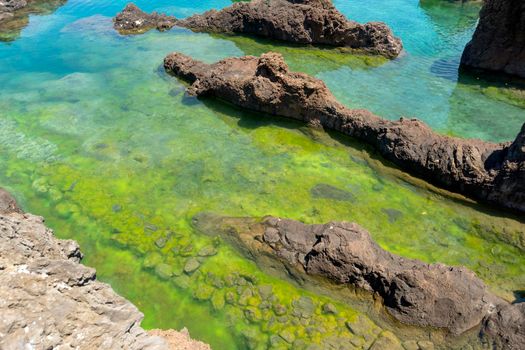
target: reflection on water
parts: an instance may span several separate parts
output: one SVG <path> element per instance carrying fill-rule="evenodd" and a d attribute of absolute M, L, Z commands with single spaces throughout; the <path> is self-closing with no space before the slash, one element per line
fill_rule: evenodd
<path fill-rule="evenodd" d="M 392 118 L 407 112 L 417 115 L 441 131 L 493 140 L 511 139 L 524 119 L 520 105 L 483 91 L 488 85 L 477 86 L 434 74 L 430 68 L 435 61 L 457 57 L 468 36 L 461 34 L 453 39 L 438 34 L 431 19 L 414 1 L 377 1 L 362 7 L 358 1 L 335 1 L 348 16 L 363 21 L 385 19 L 405 41 L 406 55 L 392 62 L 378 62 L 372 58 L 347 56 L 335 51 L 285 47 L 247 38 L 213 36 L 177 28 L 167 33 L 151 32 L 141 36 L 121 37 L 111 29 L 111 17 L 125 5 L 125 1 L 72 1 L 50 16 L 33 17 L 19 39 L 0 47 L 0 157 L 4 166 L 0 174 L 0 184 L 12 190 L 27 210 L 45 216 L 59 237 L 78 239 L 88 263 L 97 268 L 99 277 L 135 303 L 145 314 L 145 327 L 188 327 L 194 337 L 210 342 L 217 349 L 265 348 L 266 343 L 278 348 L 302 347 L 304 343 L 343 343 L 363 347 L 388 325 L 376 324 L 353 305 L 312 293 L 289 282 L 266 274 L 224 242 L 199 235 L 191 226 L 191 217 L 204 210 L 234 216 L 278 215 L 310 223 L 337 220 L 355 221 L 367 228 L 381 246 L 398 254 L 427 261 L 466 266 L 475 271 L 496 293 L 512 301 L 525 284 L 524 223 L 514 217 L 421 188 L 422 183 L 387 165 L 372 152 L 343 136 L 313 131 L 297 123 L 243 111 L 216 101 L 200 100 L 184 95 L 184 84 L 164 74 L 160 64 L 168 51 L 180 51 L 209 62 L 232 55 L 256 54 L 272 48 L 283 53 L 292 67 L 323 78 L 337 96 L 348 105 L 366 107 Z M 137 3 L 147 11 L 159 9 L 180 16 L 229 5 L 230 1 L 165 1 Z M 305 320 L 293 313 L 297 302 L 313 310 Z M 345 322 L 362 324 L 364 335 L 351 334 Z M 337 314 L 322 312 L 326 303 L 334 304 Z M 453 16 L 462 16 L 452 7 L 445 10 Z M 395 332 L 404 341 L 413 335 Z M 505 119 L 488 118 L 492 115 L 505 115 Z"/>

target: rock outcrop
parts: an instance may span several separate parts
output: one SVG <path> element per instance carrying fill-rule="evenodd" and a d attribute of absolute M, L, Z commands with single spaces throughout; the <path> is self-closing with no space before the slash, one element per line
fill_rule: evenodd
<path fill-rule="evenodd" d="M 480 19 L 478 25 L 471 41 L 466 47 L 461 58 L 461 65 L 467 68 L 491 71 L 500 72 L 521 77 L 525 77 L 525 3 L 521 0 L 486 0 L 484 5 L 480 13 Z"/>
<path fill-rule="evenodd" d="M 146 32 L 152 29 L 156 29 L 162 31 L 170 29 L 177 24 L 177 19 L 174 17 L 154 12 L 150 14 L 144 12 L 132 3 L 131 3 L 126 6 L 122 12 L 118 13 L 114 20 L 114 27 L 122 34 L 138 34 Z"/>
<path fill-rule="evenodd" d="M 198 96 L 212 96 L 248 109 L 300 120 L 313 125 L 335 130 L 356 138 L 373 146 L 386 158 L 411 173 L 444 188 L 461 193 L 476 199 L 519 211 L 525 212 L 525 149 L 524 144 L 525 124 L 514 142 L 495 144 L 478 140 L 468 140 L 440 135 L 417 119 L 385 120 L 365 110 L 348 109 L 338 102 L 322 81 L 301 73 L 290 72 L 281 55 L 274 53 L 264 54 L 260 57 L 248 56 L 236 58 L 229 58 L 213 64 L 206 64 L 179 53 L 172 53 L 165 58 L 164 65 L 167 71 L 191 83 L 187 93 Z"/>
<path fill-rule="evenodd" d="M 56 239 L 50 229 L 46 228 L 41 217 L 22 213 L 11 196 L 3 190 L 0 191 L 0 349 L 139 349 L 143 350 L 164 349 L 203 349 L 201 344 L 186 341 L 185 346 L 170 346 L 164 338 L 147 334 L 140 326 L 143 315 L 128 301 L 116 294 L 109 285 L 97 281 L 95 270 L 79 263 L 82 256 L 76 241 Z M 182 333 L 182 339 L 187 339 L 187 335 Z"/>
<path fill-rule="evenodd" d="M 262 219 L 222 217 L 207 213 L 202 213 L 193 218 L 195 228 L 206 234 L 221 236 L 247 255 L 253 257 L 269 256 L 282 262 L 287 270 L 297 270 L 309 276 L 322 276 L 341 284 L 348 284 L 381 296 L 389 313 L 401 322 L 418 326 L 443 328 L 455 336 L 483 324 L 481 334 L 495 344 L 503 344 L 503 349 L 518 349 L 525 341 L 524 331 L 525 319 L 524 307 L 520 304 L 512 305 L 491 294 L 485 285 L 474 273 L 463 267 L 452 267 L 440 264 L 428 264 L 415 260 L 403 258 L 385 251 L 372 240 L 368 232 L 355 223 L 341 222 L 332 222 L 322 225 L 307 225 L 293 220 L 268 217 Z"/>
<path fill-rule="evenodd" d="M 239 2 L 219 11 L 213 10 L 184 19 L 178 20 L 174 17 L 167 16 L 154 13 L 150 15 L 143 12 L 131 3 L 119 14 L 115 18 L 114 27 L 122 33 L 141 32 L 154 28 L 161 30 L 168 29 L 176 25 L 198 31 L 221 33 L 240 33 L 299 44 L 326 45 L 346 48 L 372 54 L 380 55 L 390 58 L 395 58 L 402 52 L 402 45 L 400 39 L 394 36 L 391 30 L 386 24 L 379 22 L 373 22 L 362 24 L 349 20 L 334 7 L 330 0 L 253 0 L 249 2 Z"/>

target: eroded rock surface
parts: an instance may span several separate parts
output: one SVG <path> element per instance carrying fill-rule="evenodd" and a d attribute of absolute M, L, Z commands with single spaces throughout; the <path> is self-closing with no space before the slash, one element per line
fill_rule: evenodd
<path fill-rule="evenodd" d="M 123 34 L 136 34 L 143 33 L 151 29 L 155 29 L 162 31 L 170 29 L 176 25 L 177 21 L 175 17 L 165 15 L 154 12 L 150 14 L 144 12 L 135 5 L 130 2 L 114 19 L 114 27 Z"/>
<path fill-rule="evenodd" d="M 490 293 L 482 281 L 471 271 L 463 267 L 452 267 L 441 264 L 427 264 L 417 260 L 403 258 L 385 251 L 374 242 L 366 230 L 354 223 L 336 222 L 320 225 L 307 225 L 293 220 L 268 217 L 262 219 L 221 217 L 208 213 L 203 213 L 196 216 L 193 221 L 195 227 L 205 234 L 221 236 L 247 255 L 253 257 L 269 256 L 284 263 L 286 270 L 298 270 L 308 275 L 322 276 L 341 284 L 347 284 L 381 295 L 388 312 L 401 322 L 412 325 L 442 328 L 456 335 L 483 324 L 482 335 L 496 344 L 505 344 L 504 349 L 518 349 L 525 339 L 523 335 L 525 318 L 522 306 L 509 304 Z"/>
<path fill-rule="evenodd" d="M 74 241 L 56 239 L 50 229 L 46 228 L 41 217 L 22 213 L 11 196 L 3 190 L 0 191 L 0 349 L 118 349 L 139 349 L 143 350 L 164 349 L 204 349 L 188 341 L 185 343 L 186 347 L 178 346 L 171 347 L 162 337 L 148 335 L 140 326 L 143 315 L 128 301 L 116 294 L 109 285 L 97 281 L 95 270 L 79 263 L 82 257 L 78 244 Z"/>
<path fill-rule="evenodd" d="M 468 43 L 463 53 L 461 61 L 462 66 L 470 68 L 501 72 L 522 77 L 525 77 L 525 3 L 521 0 L 486 0 L 484 5 L 480 13 L 480 19 L 476 30 L 470 43 Z"/>
<path fill-rule="evenodd" d="M 525 124 L 514 142 L 495 144 L 478 140 L 468 140 L 440 135 L 419 120 L 402 118 L 397 121 L 385 120 L 365 110 L 348 109 L 338 102 L 323 82 L 302 73 L 290 72 L 282 56 L 276 53 L 267 53 L 259 57 L 249 56 L 226 59 L 213 64 L 206 64 L 179 53 L 172 53 L 165 58 L 164 65 L 167 71 L 191 83 L 187 93 L 198 96 L 212 96 L 248 109 L 300 120 L 309 124 L 339 131 L 372 145 L 386 158 L 411 173 L 444 188 L 461 193 L 476 199 L 496 204 L 503 207 L 525 212 L 525 149 L 524 144 Z"/>
<path fill-rule="evenodd" d="M 150 15 L 143 12 L 134 5 L 129 5 L 115 19 L 115 28 L 122 32 L 142 32 L 153 28 L 162 29 L 170 28 L 176 25 L 198 31 L 222 33 L 240 33 L 300 44 L 324 45 L 348 48 L 392 58 L 397 57 L 403 49 L 400 39 L 394 36 L 391 30 L 386 24 L 379 22 L 373 22 L 362 24 L 349 20 L 334 7 L 330 0 L 254 0 L 249 2 L 239 2 L 219 11 L 212 10 L 177 21 L 176 18 L 154 13 Z"/>

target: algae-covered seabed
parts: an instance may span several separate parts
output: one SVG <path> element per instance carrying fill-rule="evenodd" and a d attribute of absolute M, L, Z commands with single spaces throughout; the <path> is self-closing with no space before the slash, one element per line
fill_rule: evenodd
<path fill-rule="evenodd" d="M 364 107 L 392 119 L 403 115 L 418 116 L 440 132 L 497 141 L 513 139 L 525 117 L 517 90 L 501 89 L 471 78 L 457 79 L 457 60 L 475 25 L 478 6 L 439 5 L 437 1 L 375 1 L 364 6 L 358 1 L 336 1 L 336 5 L 352 19 L 387 21 L 404 40 L 407 54 L 393 62 L 323 50 L 282 46 L 240 37 L 213 36 L 176 29 L 166 33 L 151 32 L 141 36 L 121 37 L 112 30 L 110 18 L 125 5 L 125 1 L 70 1 L 52 15 L 31 17 L 30 24 L 16 41 L 0 45 L 0 154 L 2 165 L 0 184 L 14 192 L 26 210 L 44 216 L 59 237 L 77 239 L 86 256 L 85 263 L 97 268 L 98 276 L 142 309 L 145 328 L 189 328 L 193 336 L 210 343 L 215 349 L 274 348 L 301 348 L 301 342 L 330 344 L 338 337 L 346 341 L 336 343 L 359 347 L 367 340 L 351 334 L 344 322 L 357 320 L 366 324 L 367 332 L 378 332 L 354 306 L 303 290 L 291 282 L 270 276 L 222 242 L 192 231 L 191 217 L 202 210 L 233 216 L 277 215 L 316 224 L 335 220 L 355 221 L 368 229 L 379 245 L 397 254 L 426 261 L 465 266 L 476 272 L 495 292 L 511 301 L 525 286 L 525 258 L 523 254 L 525 226 L 519 218 L 425 189 L 421 183 L 382 163 L 377 156 L 342 136 L 309 131 L 301 124 L 241 111 L 215 101 L 201 101 L 184 95 L 184 85 L 163 72 L 161 61 L 169 51 L 181 51 L 209 62 L 232 55 L 258 54 L 271 49 L 282 52 L 292 68 L 321 77 L 341 101 L 352 107 Z M 137 1 L 146 10 L 158 9 L 182 17 L 211 8 L 229 5 L 228 1 L 155 1 Z M 308 295 L 316 309 L 306 318 L 297 314 L 297 298 Z M 330 301 L 338 309 L 337 315 L 322 313 L 322 305 Z M 189 275 L 182 271 L 188 261 L 199 269 Z M 267 297 L 270 284 L 274 297 Z"/>

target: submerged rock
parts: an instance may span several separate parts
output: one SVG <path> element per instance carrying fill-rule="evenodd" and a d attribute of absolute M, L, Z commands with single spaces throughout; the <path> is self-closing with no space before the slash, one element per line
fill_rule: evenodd
<path fill-rule="evenodd" d="M 162 337 L 148 335 L 140 326 L 143 316 L 134 305 L 115 293 L 109 285 L 96 281 L 96 271 L 79 263 L 82 257 L 78 244 L 70 240 L 60 240 L 55 238 L 52 231 L 46 227 L 41 217 L 22 213 L 13 198 L 0 189 L 0 335 L 0 349 L 32 348 L 37 349 L 132 349 L 149 350 L 179 349 L 179 346 L 171 348 Z M 195 344 L 186 349 L 205 349 Z M 177 335 L 176 331 L 165 331 Z"/>
<path fill-rule="evenodd" d="M 326 45 L 347 48 L 384 56 L 388 58 L 396 58 L 402 50 L 401 40 L 395 36 L 387 25 L 381 22 L 372 22 L 361 24 L 349 20 L 337 10 L 330 0 L 253 0 L 249 2 L 240 2 L 219 11 L 213 10 L 184 19 L 178 20 L 174 17 L 153 13 L 148 15 L 131 3 L 120 13 L 114 18 L 114 27 L 122 33 L 139 33 L 155 28 L 159 30 L 169 29 L 176 25 L 196 31 L 223 33 L 239 33 L 300 44 Z"/>
<path fill-rule="evenodd" d="M 514 142 L 495 144 L 478 140 L 471 140 L 439 135 L 424 123 L 416 119 L 385 120 L 365 110 L 350 109 L 340 104 L 322 81 L 302 73 L 290 72 L 282 56 L 276 53 L 266 53 L 259 57 L 249 56 L 226 59 L 213 64 L 206 64 L 179 53 L 172 53 L 165 58 L 164 65 L 167 71 L 191 83 L 187 93 L 199 96 L 212 96 L 248 109 L 300 120 L 307 123 L 338 131 L 372 145 L 386 158 L 411 173 L 444 188 L 464 194 L 478 200 L 525 212 L 525 123 Z"/>
<path fill-rule="evenodd" d="M 456 336 L 484 323 L 485 334 L 490 334 L 495 341 L 519 344 L 525 314 L 507 310 L 511 305 L 490 293 L 482 281 L 471 271 L 463 267 L 453 267 L 440 264 L 429 264 L 416 260 L 403 258 L 385 251 L 372 240 L 368 232 L 356 224 L 344 222 L 333 222 L 322 225 L 307 225 L 293 220 L 268 217 L 261 220 L 248 218 L 229 218 L 203 213 L 195 217 L 193 221 L 196 228 L 205 234 L 218 235 L 229 241 L 233 242 L 251 257 L 273 258 L 281 262 L 288 271 L 294 270 L 313 276 L 322 276 L 338 283 L 351 285 L 381 296 L 389 313 L 401 322 L 417 326 L 443 328 Z M 360 333 L 359 322 L 351 322 L 347 324 L 352 333 Z M 513 327 L 505 328 L 504 323 L 515 323 Z"/>
<path fill-rule="evenodd" d="M 477 27 L 472 39 L 466 46 L 461 59 L 461 65 L 464 67 L 505 73 L 522 77 L 525 77 L 525 3 L 521 0 L 486 0 L 484 5 L 480 13 L 480 19 Z"/>

